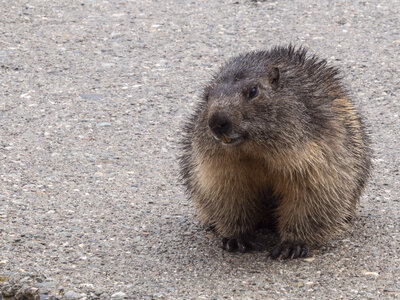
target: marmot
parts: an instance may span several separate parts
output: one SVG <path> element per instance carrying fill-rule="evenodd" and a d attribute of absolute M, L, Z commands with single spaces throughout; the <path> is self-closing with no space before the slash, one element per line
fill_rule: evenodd
<path fill-rule="evenodd" d="M 230 59 L 214 76 L 204 90 L 201 101 L 184 127 L 183 148 L 180 160 L 182 179 L 195 205 L 198 215 L 202 222 L 214 228 L 223 238 L 223 248 L 229 251 L 248 251 L 252 245 L 248 238 L 258 225 L 264 223 L 275 223 L 281 242 L 271 253 L 272 257 L 280 260 L 307 256 L 309 247 L 319 245 L 335 234 L 344 231 L 355 212 L 355 207 L 370 174 L 371 162 L 370 142 L 363 125 L 342 84 L 338 69 L 315 56 L 310 56 L 303 47 L 296 48 L 291 45 L 287 47 L 276 47 L 268 51 L 253 51 Z"/>

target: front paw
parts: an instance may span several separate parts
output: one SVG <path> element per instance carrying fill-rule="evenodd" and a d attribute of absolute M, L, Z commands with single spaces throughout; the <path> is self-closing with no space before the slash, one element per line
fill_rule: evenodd
<path fill-rule="evenodd" d="M 307 256 L 309 251 L 308 246 L 302 243 L 294 242 L 284 242 L 272 250 L 271 254 L 272 258 L 281 261 L 287 259 L 292 259 L 305 257 Z"/>
<path fill-rule="evenodd" d="M 249 240 L 248 238 L 241 237 L 239 238 L 223 238 L 222 240 L 221 247 L 225 250 L 232 252 L 238 251 L 242 253 L 249 252 L 249 251 L 258 249 L 260 247 L 254 242 Z"/>

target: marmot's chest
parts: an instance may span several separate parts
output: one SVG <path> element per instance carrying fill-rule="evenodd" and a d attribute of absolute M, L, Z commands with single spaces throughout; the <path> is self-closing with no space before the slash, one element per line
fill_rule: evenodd
<path fill-rule="evenodd" d="M 247 198 L 251 194 L 260 194 L 265 190 L 270 190 L 274 180 L 274 175 L 263 161 L 252 159 L 233 159 L 221 157 L 222 158 L 211 159 L 200 162 L 197 163 L 196 171 L 194 172 L 195 180 L 201 190 L 209 194 L 221 194 L 230 193 L 234 198 L 244 196 Z"/>

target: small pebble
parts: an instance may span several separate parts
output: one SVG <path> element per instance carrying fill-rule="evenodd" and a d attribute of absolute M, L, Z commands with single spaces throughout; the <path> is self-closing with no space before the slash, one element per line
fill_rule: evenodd
<path fill-rule="evenodd" d="M 307 262 L 311 262 L 315 260 L 315 258 L 313 257 L 309 257 L 307 258 L 303 258 L 302 260 Z"/>
<path fill-rule="evenodd" d="M 111 125 L 111 123 L 107 122 L 100 122 L 95 125 L 98 127 L 110 127 Z"/>
<path fill-rule="evenodd" d="M 121 292 L 116 292 L 118 293 L 115 293 L 111 295 L 111 299 L 119 300 L 122 299 L 126 299 L 127 295 L 125 293 Z"/>
<path fill-rule="evenodd" d="M 78 300 L 86 297 L 85 296 L 84 294 L 80 294 L 76 292 L 69 290 L 71 291 L 67 291 L 63 296 L 63 299 L 68 300 Z"/>

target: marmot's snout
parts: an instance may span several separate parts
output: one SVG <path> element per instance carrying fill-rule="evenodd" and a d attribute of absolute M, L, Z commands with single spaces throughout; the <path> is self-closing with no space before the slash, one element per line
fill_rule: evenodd
<path fill-rule="evenodd" d="M 208 124 L 214 136 L 219 139 L 223 136 L 229 136 L 232 130 L 232 123 L 229 117 L 226 113 L 222 112 L 216 112 L 211 115 L 209 119 Z"/>
<path fill-rule="evenodd" d="M 234 116 L 229 115 L 229 113 L 222 111 L 216 111 L 210 115 L 208 122 L 209 127 L 212 135 L 216 140 L 221 141 L 223 145 L 235 146 L 241 144 L 245 139 L 243 134 L 238 126 L 234 124 L 238 121 L 235 122 Z"/>

